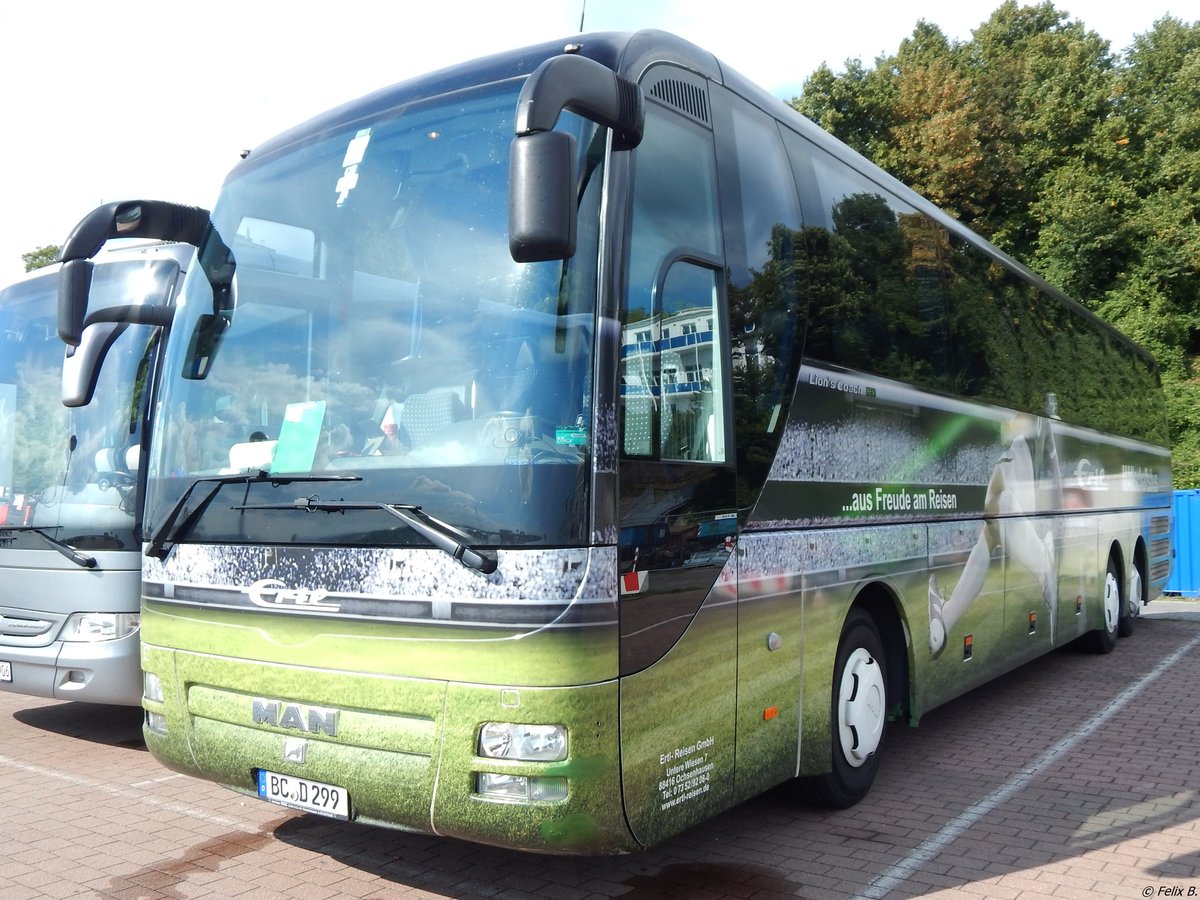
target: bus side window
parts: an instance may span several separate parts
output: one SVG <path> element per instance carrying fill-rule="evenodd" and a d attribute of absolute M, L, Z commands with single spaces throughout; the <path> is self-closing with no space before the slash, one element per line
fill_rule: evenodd
<path fill-rule="evenodd" d="M 942 391 L 953 388 L 947 301 L 950 260 L 949 236 L 945 228 L 899 197 L 790 131 L 784 139 L 795 170 L 802 194 L 812 208 L 805 210 L 808 284 L 812 295 L 804 357 Z"/>
<path fill-rule="evenodd" d="M 722 290 L 718 276 L 723 267 L 712 134 L 701 124 L 651 103 L 647 105 L 645 135 L 636 153 L 627 292 L 624 305 L 620 374 L 623 454 L 636 457 L 721 462 L 725 460 L 725 421 L 722 365 Z"/>
<path fill-rule="evenodd" d="M 659 359 L 661 411 L 660 420 L 660 459 L 717 462 L 725 462 L 724 407 L 718 272 L 683 260 L 671 267 L 664 282 L 662 296 L 664 310 L 662 348 Z"/>

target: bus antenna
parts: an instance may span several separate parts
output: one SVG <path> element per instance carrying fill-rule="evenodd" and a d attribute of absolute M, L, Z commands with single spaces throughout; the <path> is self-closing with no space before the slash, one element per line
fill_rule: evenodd
<path fill-rule="evenodd" d="M 579 29 L 581 34 L 584 30 L 584 22 L 586 14 L 586 0 L 582 0 L 581 9 L 581 15 Z"/>

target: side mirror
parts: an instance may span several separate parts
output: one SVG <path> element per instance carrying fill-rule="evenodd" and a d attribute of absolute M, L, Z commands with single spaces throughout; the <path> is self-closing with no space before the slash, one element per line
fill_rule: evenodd
<path fill-rule="evenodd" d="M 231 323 L 229 316 L 221 314 L 204 314 L 198 317 L 191 336 L 182 377 L 189 380 L 202 380 L 207 377 L 213 360 L 223 338 Z"/>
<path fill-rule="evenodd" d="M 64 406 L 71 408 L 87 406 L 93 398 L 104 360 L 113 344 L 129 324 L 147 324 L 169 328 L 174 314 L 174 308 L 153 305 L 136 304 L 103 308 L 93 313 L 80 329 L 81 338 L 77 346 L 67 348 L 62 371 L 62 401 Z"/>
<path fill-rule="evenodd" d="M 90 259 L 73 259 L 63 263 L 58 276 L 58 308 L 57 329 L 60 340 L 72 347 L 79 346 L 89 299 L 93 269 L 94 265 Z"/>
<path fill-rule="evenodd" d="M 518 137 L 512 143 L 510 153 L 509 234 L 511 256 L 518 263 L 570 258 L 575 251 L 577 225 L 574 197 L 574 178 L 575 140 L 571 135 L 561 132 L 546 131 Z"/>
<path fill-rule="evenodd" d="M 91 260 L 109 238 L 143 238 L 182 242 L 199 247 L 210 227 L 210 215 L 207 210 L 159 201 L 129 201 L 106 204 L 96 208 L 79 222 L 63 244 L 59 258 L 63 264 L 59 279 L 58 332 L 61 341 L 74 348 L 80 344 L 88 302 L 92 270 Z"/>
<path fill-rule="evenodd" d="M 619 150 L 633 149 L 640 143 L 644 128 L 644 99 L 640 87 L 598 62 L 575 54 L 563 54 L 544 61 L 526 81 L 517 104 L 514 130 L 516 135 L 510 153 L 509 214 L 510 253 L 517 263 L 569 258 L 575 251 L 576 226 L 575 151 L 573 137 L 552 131 L 562 110 L 569 110 L 613 130 L 613 147 Z"/>
<path fill-rule="evenodd" d="M 104 357 L 125 327 L 122 323 L 103 322 L 83 330 L 79 346 L 67 349 L 62 369 L 62 403 L 69 408 L 76 408 L 88 405 L 93 397 Z"/>

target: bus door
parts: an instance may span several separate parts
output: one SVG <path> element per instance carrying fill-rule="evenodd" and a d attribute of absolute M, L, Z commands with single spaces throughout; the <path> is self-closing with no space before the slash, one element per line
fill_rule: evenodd
<path fill-rule="evenodd" d="M 735 800 L 743 800 L 796 775 L 798 767 L 804 634 L 802 627 L 802 582 L 807 541 L 794 530 L 805 514 L 806 492 L 789 493 L 781 514 L 757 514 L 795 394 L 807 313 L 809 276 L 798 188 L 804 155 L 797 156 L 795 174 L 777 120 L 730 90 L 713 87 L 726 262 L 739 515 L 761 527 L 741 532 L 736 539 L 738 617 Z M 791 520 L 786 527 L 760 525 L 773 519 Z"/>
<path fill-rule="evenodd" d="M 628 822 L 638 840 L 650 844 L 728 806 L 732 797 L 736 668 L 735 480 L 730 443 L 729 374 L 722 247 L 707 83 L 693 74 L 668 66 L 655 66 L 642 79 L 647 101 L 645 135 L 633 158 L 633 185 L 619 367 L 619 549 L 622 778 Z"/>

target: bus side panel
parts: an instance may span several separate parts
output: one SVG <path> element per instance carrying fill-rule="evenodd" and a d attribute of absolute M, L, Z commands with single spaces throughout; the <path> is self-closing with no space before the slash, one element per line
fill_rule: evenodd
<path fill-rule="evenodd" d="M 977 519 L 965 521 L 931 522 L 928 527 L 930 549 L 928 581 L 924 590 L 911 600 L 914 637 L 915 712 L 919 715 L 980 684 L 1007 668 L 1004 641 L 1006 580 L 1012 575 L 1003 553 L 996 550 L 1002 522 Z M 931 609 L 940 600 L 945 602 L 937 616 L 945 638 L 937 640 Z"/>
<path fill-rule="evenodd" d="M 1157 596 L 1170 561 L 1169 512 L 1170 457 L 1167 450 L 1059 423 L 1056 427 L 1063 500 L 1067 514 L 1063 526 L 1064 537 L 1059 569 L 1059 632 L 1055 642 L 1061 644 L 1083 632 L 1102 627 L 1104 582 L 1110 552 L 1115 542 L 1122 571 L 1122 597 L 1128 602 L 1132 574 L 1139 557 L 1139 542 L 1141 538 L 1143 595 L 1149 599 Z M 1071 560 L 1071 535 L 1076 535 L 1082 549 L 1085 540 L 1091 540 L 1091 556 Z M 1079 609 L 1078 630 L 1074 635 L 1067 622 Z"/>
<path fill-rule="evenodd" d="M 1013 668 L 1046 652 L 1053 648 L 1059 592 L 1058 572 L 1063 563 L 1062 516 L 1020 516 L 1002 519 L 997 522 L 1002 531 L 1005 563 L 1004 604 L 1005 613 L 1000 652 L 1008 661 L 1006 668 Z"/>
<path fill-rule="evenodd" d="M 734 732 L 737 667 L 735 580 L 729 565 L 684 634 L 667 654 L 645 670 L 622 678 L 620 696 L 622 788 L 628 822 L 637 840 L 644 845 L 654 844 L 716 814 L 732 804 L 734 777 Z"/>
<path fill-rule="evenodd" d="M 803 652 L 804 640 L 802 593 L 803 573 L 807 557 L 803 534 L 794 531 L 766 533 L 746 532 L 738 538 L 738 638 L 736 798 L 741 801 L 797 775 L 801 692 L 804 670 Z"/>
<path fill-rule="evenodd" d="M 1104 561 L 1100 558 L 1099 521 L 1097 515 L 1081 513 L 1061 517 L 1058 570 L 1058 592 L 1054 642 L 1057 647 L 1083 636 L 1093 626 L 1088 610 L 1097 604 L 1102 588 Z"/>

